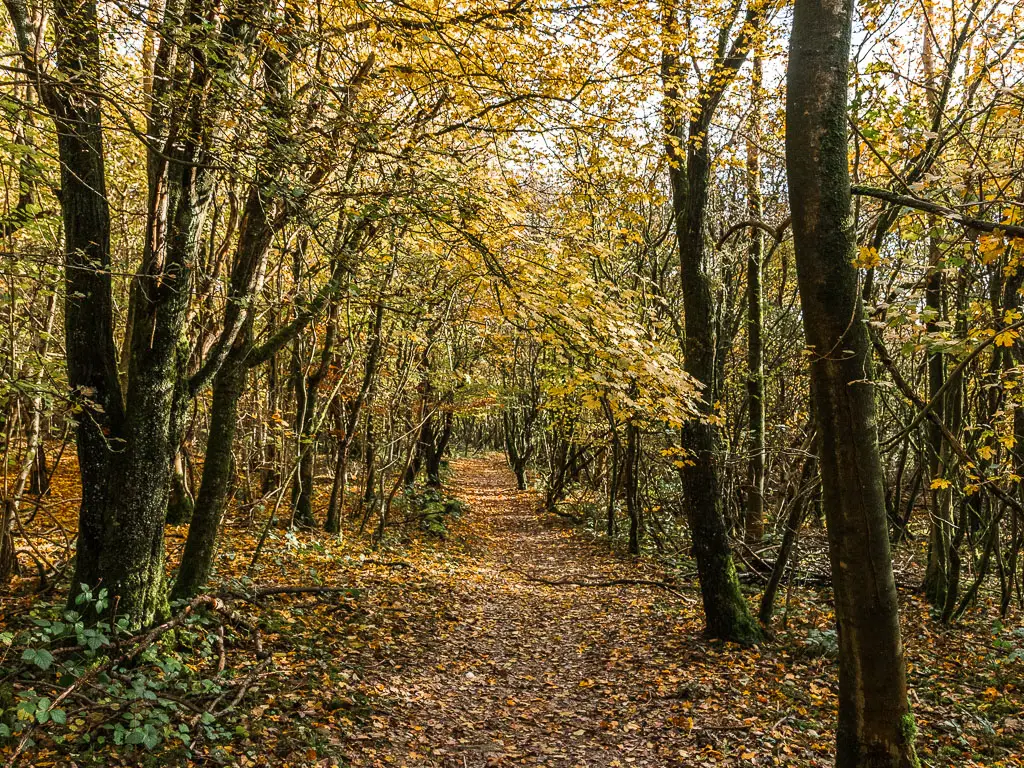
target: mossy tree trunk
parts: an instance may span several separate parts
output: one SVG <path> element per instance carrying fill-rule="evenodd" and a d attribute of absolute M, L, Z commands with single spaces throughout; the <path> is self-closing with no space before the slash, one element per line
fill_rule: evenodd
<path fill-rule="evenodd" d="M 675 8 L 668 9 L 664 25 L 665 49 L 663 56 L 664 114 L 676 239 L 678 244 L 685 330 L 684 351 L 686 372 L 704 387 L 700 418 L 689 421 L 682 429 L 682 442 L 688 453 L 687 463 L 680 471 L 704 607 L 706 631 L 713 637 L 750 645 L 764 636 L 741 592 L 734 567 L 721 502 L 721 491 L 716 463 L 720 436 L 713 420 L 712 403 L 718 389 L 716 351 L 715 311 L 706 242 L 705 220 L 708 202 L 711 159 L 709 128 L 725 91 L 745 59 L 759 15 L 750 10 L 737 37 L 729 44 L 727 35 L 722 35 L 719 56 L 698 95 L 698 102 L 686 123 L 678 47 L 679 32 Z"/>
<path fill-rule="evenodd" d="M 854 262 L 856 245 L 850 206 L 850 183 L 847 154 L 847 88 L 853 0 L 796 0 L 788 75 L 786 148 L 799 290 L 806 336 L 811 355 L 811 381 L 818 432 L 823 501 L 827 523 L 839 646 L 839 711 L 836 758 L 838 768 L 908 768 L 917 765 L 913 742 L 913 722 L 909 709 L 895 585 L 891 566 L 881 462 L 878 450 L 869 342 Z"/>
<path fill-rule="evenodd" d="M 237 352 L 224 363 L 214 378 L 209 435 L 207 442 L 200 489 L 195 505 L 181 562 L 173 590 L 174 599 L 187 599 L 197 594 L 205 586 L 213 572 L 216 542 L 221 520 L 229 497 L 232 451 L 236 427 L 239 401 L 243 392 L 248 368 Z"/>
<path fill-rule="evenodd" d="M 80 409 L 76 435 L 82 486 L 76 566 L 69 598 L 72 606 L 82 584 L 108 590 L 112 610 L 128 618 L 129 629 L 144 627 L 167 612 L 164 584 L 163 527 L 171 454 L 166 451 L 176 344 L 188 285 L 188 266 L 179 260 L 180 249 L 158 264 L 147 247 L 139 278 L 153 282 L 130 346 L 130 380 L 124 397 L 118 380 L 110 265 L 110 216 L 106 194 L 103 126 L 99 102 L 101 62 L 96 4 L 58 2 L 54 8 L 54 31 L 59 77 L 47 80 L 40 93 L 56 127 L 61 174 L 61 210 L 65 240 L 65 345 L 69 384 Z M 160 208 L 150 207 L 150 226 L 156 216 L 167 222 L 167 242 L 187 240 L 194 193 L 202 194 L 202 184 L 169 185 Z M 34 68 L 32 32 L 22 4 L 7 3 L 26 66 Z M 169 177 L 181 179 L 175 172 L 170 156 L 166 161 Z M 141 345 L 142 325 L 146 323 L 147 346 Z M 188 153 L 192 146 L 180 146 L 175 152 Z"/>

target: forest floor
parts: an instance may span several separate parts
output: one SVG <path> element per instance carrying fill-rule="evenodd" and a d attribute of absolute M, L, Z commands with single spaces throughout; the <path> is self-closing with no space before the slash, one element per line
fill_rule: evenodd
<path fill-rule="evenodd" d="M 395 530 L 378 550 L 356 536 L 327 541 L 323 533 L 274 531 L 254 579 L 244 577 L 261 525 L 236 517 L 227 528 L 217 570 L 226 595 L 276 585 L 333 585 L 331 592 L 240 598 L 234 605 L 259 621 L 268 658 L 257 662 L 243 638 L 229 631 L 227 670 L 217 673 L 230 697 L 241 690 L 239 705 L 186 747 L 158 754 L 91 751 L 74 755 L 78 765 L 191 764 L 195 765 L 483 768 L 487 766 L 549 766 L 553 768 L 832 765 L 836 674 L 827 589 L 793 588 L 788 600 L 786 627 L 761 648 L 743 649 L 703 638 L 699 596 L 693 582 L 679 582 L 675 592 L 639 584 L 585 587 L 536 581 L 672 580 L 654 559 L 622 556 L 597 537 L 541 510 L 537 492 L 518 491 L 500 456 L 454 460 L 447 490 L 468 507 L 442 537 L 427 535 L 414 523 Z M 991 606 L 983 606 L 961 626 L 944 630 L 928 618 L 926 606 L 914 595 L 900 595 L 920 753 L 927 765 L 1024 766 L 1024 638 L 991 622 Z M 22 765 L 67 765 L 68 743 L 46 747 Z M 184 528 L 168 530 L 168 551 L 173 564 L 183 544 Z M 68 717 L 91 729 L 87 704 Z M 30 598 L 3 598 L 0 607 L 13 610 Z M 193 667 L 217 666 L 209 653 Z"/>

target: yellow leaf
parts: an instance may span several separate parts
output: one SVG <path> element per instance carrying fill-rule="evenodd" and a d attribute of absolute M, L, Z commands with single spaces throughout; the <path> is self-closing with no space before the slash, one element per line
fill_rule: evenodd
<path fill-rule="evenodd" d="M 862 269 L 868 269 L 877 266 L 880 262 L 879 254 L 876 248 L 865 246 L 861 246 L 857 256 L 853 262 L 855 267 Z"/>
<path fill-rule="evenodd" d="M 1017 333 L 1015 331 L 1005 330 L 996 335 L 994 342 L 996 346 L 1012 347 L 1017 337 Z"/>

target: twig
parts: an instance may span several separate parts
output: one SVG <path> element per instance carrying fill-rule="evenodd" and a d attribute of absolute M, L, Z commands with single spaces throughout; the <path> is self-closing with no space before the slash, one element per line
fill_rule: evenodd
<path fill-rule="evenodd" d="M 216 670 L 217 676 L 220 676 L 224 671 L 226 667 L 226 658 L 224 636 L 224 628 L 222 624 L 218 626 L 215 637 L 215 641 L 218 652 L 218 662 Z"/>
<path fill-rule="evenodd" d="M 261 661 L 256 667 L 242 682 L 237 689 L 230 702 L 220 710 L 216 710 L 217 706 L 226 695 L 226 691 L 220 695 L 204 710 L 197 710 L 192 707 L 189 707 L 198 713 L 192 719 L 189 725 L 190 730 L 194 730 L 207 714 L 215 720 L 237 707 L 258 676 L 264 673 L 270 662 L 269 658 Z M 194 750 L 202 735 L 198 733 L 189 745 L 190 750 Z"/>

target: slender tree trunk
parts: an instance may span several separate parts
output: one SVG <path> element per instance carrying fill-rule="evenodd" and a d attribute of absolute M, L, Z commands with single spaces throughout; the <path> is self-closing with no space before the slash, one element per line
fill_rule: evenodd
<path fill-rule="evenodd" d="M 947 557 L 951 531 L 952 488 L 930 488 L 931 510 L 927 564 L 923 587 L 924 595 L 934 605 L 943 606 L 946 596 Z M 935 218 L 929 217 L 929 262 L 925 285 L 925 301 L 927 313 L 926 330 L 927 334 L 938 334 L 943 319 L 943 293 L 944 285 L 940 244 L 934 230 L 937 225 Z M 936 109 L 937 92 L 935 79 L 933 49 L 933 31 L 926 15 L 922 25 L 922 59 L 925 78 L 926 103 L 930 114 Z M 929 482 L 944 476 L 949 450 L 943 451 L 943 434 L 938 424 L 929 420 L 926 429 L 929 463 Z M 932 402 L 945 382 L 945 355 L 938 349 L 927 352 L 928 374 L 928 401 Z M 933 410 L 940 421 L 945 419 L 945 402 L 938 401 Z"/>
<path fill-rule="evenodd" d="M 666 49 L 662 65 L 665 94 L 666 141 L 676 238 L 679 252 L 685 328 L 685 371 L 704 387 L 700 419 L 692 419 L 682 428 L 682 444 L 689 453 L 689 461 L 680 471 L 701 590 L 707 632 L 714 637 L 746 644 L 755 643 L 764 636 L 741 592 L 733 561 L 721 503 L 721 490 L 716 462 L 719 443 L 718 429 L 713 420 L 712 405 L 718 392 L 714 303 L 706 243 L 705 220 L 709 195 L 710 168 L 709 131 L 714 111 L 743 57 L 733 56 L 726 71 L 714 70 L 720 77 L 702 90 L 698 107 L 693 111 L 687 128 L 680 92 L 679 58 L 673 38 L 679 36 L 674 8 L 666 19 Z"/>
<path fill-rule="evenodd" d="M 293 523 L 304 526 L 311 526 L 315 523 L 312 510 L 312 497 L 314 478 L 315 452 L 315 435 L 313 430 L 317 395 L 316 384 L 304 372 L 300 363 L 298 369 L 294 372 L 296 397 L 296 430 L 298 437 L 298 467 L 292 489 Z"/>
<path fill-rule="evenodd" d="M 786 527 L 776 560 L 762 596 L 759 611 L 759 620 L 766 627 L 770 626 L 775 598 L 785 572 L 787 564 L 794 550 L 799 531 L 803 524 L 807 505 L 812 493 L 816 476 L 817 463 L 814 457 L 810 456 L 805 460 L 796 494 L 787 516 Z M 816 444 L 810 450 L 817 451 Z"/>
<path fill-rule="evenodd" d="M 336 427 L 341 434 L 338 444 L 335 459 L 335 468 L 331 494 L 325 524 L 325 531 L 334 534 L 340 533 L 348 475 L 348 456 L 351 445 L 351 435 L 347 427 L 347 421 L 345 417 L 343 400 L 339 397 L 334 406 Z"/>
<path fill-rule="evenodd" d="M 626 424 L 626 446 L 624 482 L 625 489 L 627 513 L 629 520 L 629 553 L 635 555 L 639 555 L 642 532 L 642 523 L 640 510 L 638 504 L 638 478 L 637 473 L 639 458 L 639 429 L 632 421 Z"/>
<path fill-rule="evenodd" d="M 606 512 L 606 535 L 610 540 L 614 537 L 616 530 L 616 504 L 618 495 L 621 455 L 621 442 L 618 431 L 618 426 L 612 409 L 607 397 L 602 397 L 602 406 L 609 425 L 609 430 L 611 434 L 611 455 L 608 479 L 608 492 Z"/>
<path fill-rule="evenodd" d="M 191 519 L 194 509 L 194 502 L 187 483 L 184 462 L 183 448 L 179 448 L 175 455 L 173 464 L 171 486 L 167 515 L 167 523 L 173 525 L 188 523 Z"/>
<path fill-rule="evenodd" d="M 685 184 L 686 194 L 675 193 L 686 333 L 685 346 L 685 367 L 688 373 L 704 385 L 705 398 L 702 403 L 702 419 L 689 421 L 682 430 L 682 441 L 690 459 L 680 472 L 701 587 L 707 631 L 711 636 L 746 644 L 758 641 L 762 634 L 741 592 L 733 563 L 721 502 L 721 489 L 716 462 L 719 443 L 718 429 L 713 422 L 710 399 L 717 387 L 714 377 L 716 366 L 712 295 L 706 261 L 704 219 L 707 203 L 710 160 L 705 144 L 689 151 L 686 181 L 675 180 L 673 190 Z M 680 171 L 672 170 L 672 176 L 678 176 Z"/>
<path fill-rule="evenodd" d="M 423 441 L 425 452 L 425 471 L 428 487 L 440 489 L 442 484 L 441 477 L 441 471 L 448 445 L 451 437 L 453 424 L 453 415 L 450 409 L 439 416 L 436 412 L 430 416 L 424 426 L 430 423 L 430 432 L 424 434 Z M 440 420 L 440 429 L 436 428 Z"/>
<path fill-rule="evenodd" d="M 755 543 L 761 540 L 764 530 L 765 417 L 764 408 L 764 378 L 762 324 L 762 292 L 761 277 L 763 254 L 763 233 L 755 226 L 748 249 L 747 270 L 747 333 L 748 399 L 749 403 L 748 426 L 749 433 L 748 484 L 745 515 L 745 538 L 748 543 Z M 761 88 L 761 56 L 755 56 L 753 62 L 752 93 L 752 110 L 747 147 L 747 177 L 748 215 L 755 220 L 762 219 L 762 204 L 760 188 L 760 160 L 759 156 Z"/>
<path fill-rule="evenodd" d="M 370 409 L 367 413 L 364 452 L 364 490 L 362 499 L 364 504 L 369 504 L 374 500 L 376 493 L 376 459 L 377 444 L 374 413 Z"/>
<path fill-rule="evenodd" d="M 918 764 L 913 745 L 914 727 L 909 707 L 896 592 L 890 556 L 881 463 L 878 450 L 869 343 L 853 260 L 856 246 L 850 207 L 850 183 L 847 155 L 847 86 L 853 0 L 796 0 L 788 72 L 786 150 L 798 279 L 805 331 L 811 354 L 811 380 L 818 431 L 823 500 L 827 522 L 839 647 L 839 705 L 836 764 L 839 768 L 910 768 Z"/>
<path fill-rule="evenodd" d="M 211 419 L 200 488 L 189 529 L 181 563 L 173 589 L 174 599 L 187 599 L 197 594 L 208 582 L 212 574 L 218 534 L 222 517 L 228 501 L 232 470 L 232 449 L 237 422 L 238 405 L 244 390 L 247 369 L 243 361 L 231 356 L 222 366 L 214 378 L 211 411 Z"/>
<path fill-rule="evenodd" d="M 269 439 L 265 441 L 263 457 L 264 466 L 261 479 L 260 491 L 265 496 L 280 485 L 282 479 L 280 465 L 281 458 L 280 441 L 280 432 L 275 428 L 270 434 Z M 268 362 L 268 374 L 266 407 L 267 413 L 274 415 L 279 413 L 281 397 L 281 379 L 277 356 L 273 355 Z"/>

